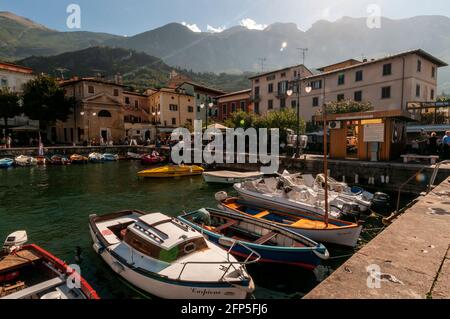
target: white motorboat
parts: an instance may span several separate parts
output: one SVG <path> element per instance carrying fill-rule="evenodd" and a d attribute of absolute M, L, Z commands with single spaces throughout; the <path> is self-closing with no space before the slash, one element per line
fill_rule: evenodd
<path fill-rule="evenodd" d="M 88 156 L 89 161 L 93 163 L 100 163 L 104 161 L 104 158 L 102 154 L 93 152 L 95 153 L 90 153 Z"/>
<path fill-rule="evenodd" d="M 258 171 L 252 172 L 246 172 L 224 171 L 213 171 L 209 172 L 204 172 L 203 175 L 205 182 L 210 183 L 215 183 L 230 184 L 241 183 L 245 181 L 254 180 L 262 177 L 264 174 Z"/>
<path fill-rule="evenodd" d="M 234 189 L 238 192 L 239 196 L 248 202 L 272 209 L 299 211 L 298 210 L 325 216 L 325 200 L 323 192 L 317 192 L 307 186 L 303 186 L 303 188 L 297 187 L 295 189 L 287 188 L 283 186 L 279 187 L 280 181 L 275 178 L 269 178 L 235 184 Z M 354 203 L 349 203 L 338 198 L 338 196 L 332 194 L 328 196 L 328 213 L 331 218 L 338 219 L 345 215 L 353 216 L 358 209 Z"/>
<path fill-rule="evenodd" d="M 253 280 L 247 272 L 245 265 L 255 260 L 239 262 L 226 251 L 205 239 L 201 233 L 177 219 L 166 216 L 160 213 L 147 214 L 139 211 L 125 211 L 102 216 L 90 215 L 90 228 L 95 250 L 113 270 L 133 285 L 151 294 L 162 298 L 175 299 L 195 299 L 199 298 L 220 299 L 243 299 L 253 292 L 254 288 Z M 230 249 L 239 242 L 235 242 Z"/>
<path fill-rule="evenodd" d="M 37 245 L 31 244 L 25 245 L 28 239 L 26 231 L 16 231 L 8 236 L 0 253 L 0 299 L 100 299 L 95 291 L 80 275 L 75 269 L 54 256 Z"/>
<path fill-rule="evenodd" d="M 359 188 L 351 188 L 345 183 L 338 182 L 332 178 L 328 177 L 328 185 L 329 195 L 335 196 L 344 203 L 358 205 L 361 212 L 365 212 L 370 209 L 374 195 Z M 312 175 L 299 173 L 297 174 L 290 174 L 287 170 L 278 176 L 285 186 L 295 189 L 303 190 L 305 186 L 310 188 L 317 192 L 324 193 L 325 178 L 323 174 L 318 174 L 315 179 Z"/>
<path fill-rule="evenodd" d="M 143 154 L 134 153 L 132 152 L 128 152 L 127 154 L 127 158 L 134 160 L 141 160 L 143 156 Z"/>
<path fill-rule="evenodd" d="M 19 166 L 30 166 L 37 165 L 38 163 L 38 161 L 33 157 L 22 155 L 15 157 L 15 164 Z"/>

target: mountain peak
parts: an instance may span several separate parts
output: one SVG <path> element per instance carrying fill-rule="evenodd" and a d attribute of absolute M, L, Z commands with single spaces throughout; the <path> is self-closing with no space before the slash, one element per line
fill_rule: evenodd
<path fill-rule="evenodd" d="M 45 30 L 49 30 L 48 28 L 43 25 L 37 23 L 27 18 L 19 16 L 11 12 L 5 11 L 0 11 L 0 18 L 3 18 L 11 20 L 28 28 L 31 28 Z"/>

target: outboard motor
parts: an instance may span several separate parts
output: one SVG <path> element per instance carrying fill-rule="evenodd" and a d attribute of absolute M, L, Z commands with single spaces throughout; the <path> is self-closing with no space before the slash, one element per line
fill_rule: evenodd
<path fill-rule="evenodd" d="M 23 231 L 17 231 L 9 235 L 6 239 L 3 245 L 2 249 L 4 253 L 9 254 L 15 250 L 16 250 L 22 247 L 28 240 L 26 231 L 21 230 Z"/>
<path fill-rule="evenodd" d="M 373 198 L 372 201 L 372 210 L 379 214 L 382 214 L 389 213 L 391 206 L 390 196 L 387 194 L 379 192 L 375 193 Z"/>

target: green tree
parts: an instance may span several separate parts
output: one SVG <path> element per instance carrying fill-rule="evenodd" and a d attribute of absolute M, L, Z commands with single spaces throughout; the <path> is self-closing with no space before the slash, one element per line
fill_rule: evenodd
<path fill-rule="evenodd" d="M 0 89 L 0 118 L 4 119 L 5 133 L 8 128 L 8 118 L 12 118 L 22 113 L 22 111 L 19 103 L 20 99 L 17 93 L 13 92 L 6 88 Z"/>
<path fill-rule="evenodd" d="M 35 79 L 28 82 L 24 85 L 23 94 L 23 109 L 25 114 L 31 119 L 40 121 L 41 128 L 45 129 L 47 125 L 55 122 L 58 120 L 65 121 L 71 113 L 76 103 L 75 98 L 71 97 L 66 97 L 64 89 L 60 87 L 54 78 L 44 75 L 40 75 Z"/>
<path fill-rule="evenodd" d="M 326 102 L 326 110 L 328 114 L 338 114 L 358 112 L 363 112 L 373 110 L 373 107 L 370 102 L 359 102 L 351 100 L 344 100 L 340 101 Z"/>
<path fill-rule="evenodd" d="M 235 112 L 231 114 L 231 115 L 224 123 L 225 126 L 231 128 L 242 128 L 247 129 L 251 127 L 255 127 L 259 120 L 259 116 L 253 113 L 251 113 L 245 112 L 241 110 L 242 111 Z"/>
<path fill-rule="evenodd" d="M 293 109 L 282 109 L 284 110 L 268 112 L 265 116 L 261 117 L 261 120 L 257 127 L 264 127 L 269 129 L 274 128 L 279 128 L 280 136 L 280 141 L 287 141 L 287 129 L 293 130 L 296 135 L 297 129 L 297 112 Z M 299 127 L 300 131 L 300 134 L 304 134 L 306 126 L 304 119 L 300 119 Z"/>

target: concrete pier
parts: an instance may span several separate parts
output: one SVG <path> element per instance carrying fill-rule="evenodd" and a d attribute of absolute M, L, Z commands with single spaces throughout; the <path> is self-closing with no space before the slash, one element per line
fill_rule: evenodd
<path fill-rule="evenodd" d="M 431 298 L 436 299 L 450 299 L 450 177 L 444 181 L 429 194 L 420 198 L 416 204 L 407 210 L 385 230 L 359 251 L 324 281 L 303 298 L 310 299 L 396 299 L 400 298 L 415 299 Z"/>

